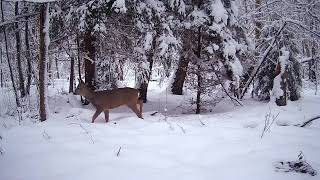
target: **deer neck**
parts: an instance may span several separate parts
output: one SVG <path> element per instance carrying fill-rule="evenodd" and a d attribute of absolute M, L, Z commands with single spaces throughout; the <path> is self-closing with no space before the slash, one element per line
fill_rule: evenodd
<path fill-rule="evenodd" d="M 84 97 L 92 103 L 93 103 L 94 99 L 94 91 L 89 89 L 86 89 L 84 93 Z"/>

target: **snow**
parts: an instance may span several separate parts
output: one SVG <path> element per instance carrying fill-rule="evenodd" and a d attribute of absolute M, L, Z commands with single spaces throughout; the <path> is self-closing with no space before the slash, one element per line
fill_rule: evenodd
<path fill-rule="evenodd" d="M 288 63 L 290 52 L 287 50 L 286 49 L 284 46 L 283 48 L 281 48 L 282 55 L 279 57 L 279 61 L 281 66 L 281 74 L 283 74 L 285 72 L 287 63 Z"/>
<path fill-rule="evenodd" d="M 186 6 L 183 0 L 171 0 L 169 1 L 170 5 L 170 9 L 171 7 L 172 9 L 177 8 L 179 13 L 182 15 L 185 15 L 186 7 Z"/>
<path fill-rule="evenodd" d="M 213 49 L 216 51 L 220 48 L 219 47 L 217 44 L 212 44 Z"/>
<path fill-rule="evenodd" d="M 55 2 L 58 0 L 25 0 L 23 1 L 30 2 L 40 3 L 51 2 Z"/>
<path fill-rule="evenodd" d="M 214 54 L 214 51 L 216 51 L 220 48 L 219 47 L 217 44 L 213 43 L 211 45 L 205 48 L 205 50 L 211 54 Z"/>
<path fill-rule="evenodd" d="M 239 85 L 240 77 L 242 75 L 243 71 L 243 67 L 240 62 L 238 58 L 235 58 L 233 62 L 230 62 L 230 65 L 232 69 L 233 74 L 236 79 L 237 85 Z"/>
<path fill-rule="evenodd" d="M 239 10 L 240 4 L 239 0 L 233 0 L 235 1 L 230 1 L 231 5 L 231 9 L 233 13 L 234 16 L 237 17 L 239 16 Z"/>
<path fill-rule="evenodd" d="M 145 37 L 144 48 L 145 51 L 149 51 L 151 49 L 153 38 L 152 32 L 147 32 Z"/>
<path fill-rule="evenodd" d="M 95 33 L 96 32 L 106 32 L 106 28 L 104 23 L 99 23 L 95 25 L 93 29 Z"/>
<path fill-rule="evenodd" d="M 169 25 L 165 25 L 166 29 L 168 32 L 161 35 L 158 39 L 158 40 L 160 43 L 158 48 L 160 49 L 159 56 L 168 56 L 169 53 L 175 53 L 172 49 L 173 47 L 177 48 L 180 45 L 178 40 L 176 38 L 172 33 L 172 32 L 168 26 Z"/>
<path fill-rule="evenodd" d="M 209 21 L 209 18 L 203 10 L 200 10 L 196 8 L 195 9 L 190 15 L 192 18 L 193 16 L 193 21 L 191 23 L 192 26 L 200 26 L 204 24 Z M 185 26 L 188 27 L 187 23 Z"/>
<path fill-rule="evenodd" d="M 21 126 L 17 126 L 12 118 L 4 115 L 0 117 L 0 134 L 2 138 L 0 145 L 4 152 L 0 157 L 0 179 L 9 180 L 13 179 L 52 180 L 76 179 L 80 180 L 93 179 L 155 179 L 197 179 L 201 180 L 218 179 L 286 180 L 318 179 L 305 174 L 276 172 L 274 166 L 274 162 L 296 160 L 301 150 L 304 154 L 307 162 L 315 169 L 319 171 L 320 167 L 320 144 L 318 140 L 320 136 L 320 121 L 315 121 L 310 127 L 304 128 L 293 126 L 319 114 L 318 109 L 320 101 L 320 96 L 315 96 L 312 92 L 305 90 L 303 99 L 295 102 L 289 102 L 287 107 L 279 107 L 271 103 L 263 103 L 248 99 L 244 100 L 244 107 L 235 106 L 227 98 L 219 103 L 210 113 L 199 115 L 189 114 L 185 111 L 186 103 L 189 97 L 187 93 L 183 96 L 176 96 L 168 94 L 153 81 L 149 84 L 149 101 L 144 108 L 144 120 L 139 119 L 125 107 L 111 110 L 109 123 L 105 123 L 101 114 L 94 124 L 89 123 L 95 109 L 91 106 L 80 106 L 79 97 L 56 92 L 67 89 L 67 80 L 55 82 L 55 88 L 50 87 L 50 109 L 54 108 L 57 113 L 51 115 L 49 119 L 43 123 L 23 121 Z M 270 112 L 279 115 L 269 132 L 261 138 L 265 115 Z M 163 114 L 165 106 L 168 110 L 167 122 Z M 159 112 L 153 116 L 149 115 L 155 111 Z"/>
<path fill-rule="evenodd" d="M 283 96 L 284 93 L 282 89 L 281 88 L 281 83 L 282 77 L 281 79 L 281 74 L 280 74 L 274 78 L 273 82 L 273 86 L 272 93 L 271 92 L 273 99 L 272 97 L 272 101 L 276 101 L 274 100 L 280 97 Z"/>
<path fill-rule="evenodd" d="M 282 96 L 283 96 L 284 93 L 282 89 L 281 88 L 282 75 L 285 73 L 286 68 L 289 58 L 290 52 L 285 49 L 287 48 L 284 47 L 282 48 L 281 49 L 282 54 L 279 58 L 279 61 L 281 69 L 280 73 L 275 77 L 273 82 L 272 97 L 271 101 L 273 101 L 274 103 L 275 99 L 276 99 Z"/>
<path fill-rule="evenodd" d="M 228 15 L 228 13 L 224 7 L 221 1 L 222 0 L 214 0 L 211 4 L 211 8 L 210 6 L 211 11 L 210 15 L 213 16 L 216 23 L 224 23 L 222 24 L 227 25 Z"/>
<path fill-rule="evenodd" d="M 159 17 L 160 17 L 163 12 L 165 11 L 165 7 L 163 3 L 163 2 L 156 0 L 146 0 L 145 2 L 141 2 L 139 3 L 138 12 L 146 11 L 149 17 L 151 18 L 154 14 Z"/>
<path fill-rule="evenodd" d="M 119 12 L 124 13 L 128 10 L 127 9 L 125 5 L 125 0 L 116 0 L 113 4 L 113 8 L 115 8 L 116 12 Z"/>
<path fill-rule="evenodd" d="M 239 17 L 239 10 L 240 4 L 239 0 L 232 0 L 234 1 L 230 1 L 231 6 L 229 12 L 231 9 L 231 12 L 229 18 L 230 25 L 234 25 L 239 23 L 238 22 L 237 17 Z"/>

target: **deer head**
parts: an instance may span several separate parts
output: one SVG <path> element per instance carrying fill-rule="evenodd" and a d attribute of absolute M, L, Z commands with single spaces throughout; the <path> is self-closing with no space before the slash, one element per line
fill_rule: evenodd
<path fill-rule="evenodd" d="M 90 90 L 82 80 L 80 80 L 78 85 L 74 92 L 75 95 L 87 96 L 88 95 L 91 93 Z"/>

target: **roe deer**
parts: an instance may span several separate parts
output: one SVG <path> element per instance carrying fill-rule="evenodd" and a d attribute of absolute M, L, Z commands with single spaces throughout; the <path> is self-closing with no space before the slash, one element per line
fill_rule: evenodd
<path fill-rule="evenodd" d="M 136 89 L 127 87 L 123 88 L 120 88 L 112 90 L 94 91 L 87 87 L 83 81 L 81 80 L 77 88 L 76 89 L 74 94 L 83 96 L 96 107 L 96 111 L 92 118 L 92 123 L 94 123 L 94 121 L 102 111 L 103 113 L 104 111 L 106 123 L 109 119 L 109 109 L 112 109 L 120 106 L 125 105 L 131 109 L 139 118 L 143 119 L 142 115 L 142 111 L 143 103 L 142 99 L 139 99 L 139 91 Z M 139 104 L 139 108 L 138 110 L 138 106 Z"/>

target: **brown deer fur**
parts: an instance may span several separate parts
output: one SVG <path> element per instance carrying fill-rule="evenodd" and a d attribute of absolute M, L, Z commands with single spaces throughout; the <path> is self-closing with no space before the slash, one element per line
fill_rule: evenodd
<path fill-rule="evenodd" d="M 136 89 L 127 87 L 123 88 L 120 88 L 112 90 L 94 91 L 88 88 L 82 80 L 81 79 L 80 83 L 75 92 L 76 95 L 80 95 L 85 97 L 88 100 L 96 107 L 96 111 L 92 118 L 92 123 L 94 123 L 94 121 L 102 111 L 103 113 L 104 111 L 106 123 L 109 119 L 109 109 L 112 109 L 120 106 L 125 105 L 131 109 L 139 118 L 143 119 L 142 115 L 142 111 L 143 103 L 142 99 L 139 99 L 139 91 Z"/>

